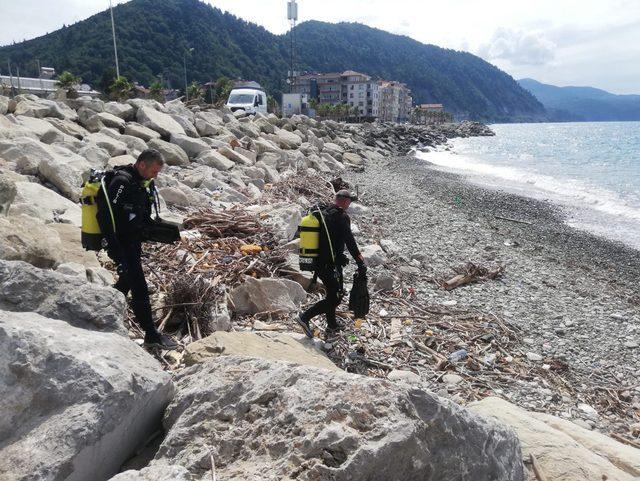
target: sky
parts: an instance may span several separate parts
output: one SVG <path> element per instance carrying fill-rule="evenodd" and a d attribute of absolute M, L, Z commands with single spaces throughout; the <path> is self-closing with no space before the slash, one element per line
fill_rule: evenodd
<path fill-rule="evenodd" d="M 456 50 L 464 50 L 479 56 L 518 79 L 528 77 L 558 86 L 592 86 L 620 94 L 640 94 L 640 0 L 437 0 L 298 0 L 299 21 L 316 20 L 331 22 L 357 22 L 394 33 L 408 36 L 418 41 Z M 88 17 L 108 7 L 108 0 L 0 0 L 0 45 L 39 36 Z M 286 0 L 206 0 L 211 4 L 246 20 L 256 23 L 277 34 L 285 33 L 289 27 L 286 15 Z M 125 0 L 113 0 L 114 5 Z"/>

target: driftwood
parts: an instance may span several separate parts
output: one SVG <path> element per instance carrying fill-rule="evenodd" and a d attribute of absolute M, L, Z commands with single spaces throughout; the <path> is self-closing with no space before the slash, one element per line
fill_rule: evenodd
<path fill-rule="evenodd" d="M 530 453 L 530 460 L 532 467 L 534 473 L 538 481 L 548 481 L 548 479 L 542 470 L 542 469 L 538 463 L 537 460 L 533 454 L 534 453 Z"/>
<path fill-rule="evenodd" d="M 441 280 L 436 282 L 444 289 L 449 291 L 461 286 L 482 280 L 490 280 L 495 279 L 501 275 L 504 270 L 504 266 L 499 266 L 491 270 L 481 266 L 477 266 L 470 262 L 464 266 L 454 270 L 458 272 L 458 274 L 449 280 Z"/>

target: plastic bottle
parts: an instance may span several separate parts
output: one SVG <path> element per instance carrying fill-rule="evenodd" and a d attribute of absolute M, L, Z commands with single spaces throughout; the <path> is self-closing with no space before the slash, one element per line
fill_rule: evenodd
<path fill-rule="evenodd" d="M 465 349 L 461 349 L 454 352 L 449 355 L 449 361 L 452 362 L 458 362 L 466 359 L 468 355 L 467 351 Z"/>

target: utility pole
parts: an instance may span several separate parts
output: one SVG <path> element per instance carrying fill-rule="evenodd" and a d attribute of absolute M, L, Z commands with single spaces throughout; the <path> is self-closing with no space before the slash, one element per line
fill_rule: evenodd
<path fill-rule="evenodd" d="M 39 59 L 36 59 L 38 71 L 38 74 L 39 82 L 41 90 L 43 93 L 44 95 L 44 89 L 41 75 L 42 75 L 41 71 L 41 67 Z"/>
<path fill-rule="evenodd" d="M 10 60 L 8 58 L 7 63 L 9 72 L 10 82 L 11 91 L 12 95 L 15 95 L 15 89 L 13 83 L 13 77 L 12 73 Z"/>
<path fill-rule="evenodd" d="M 109 0 L 110 8 L 111 19 L 112 31 L 114 50 L 115 57 L 116 71 L 117 78 L 121 77 L 120 76 L 118 57 L 116 39 L 115 30 L 115 26 L 113 13 L 112 0 Z"/>
<path fill-rule="evenodd" d="M 298 10 L 296 0 L 290 0 L 287 4 L 287 16 L 291 26 L 290 33 L 290 64 L 289 81 L 290 93 L 294 92 L 293 91 L 294 75 L 294 30 L 298 16 Z"/>
<path fill-rule="evenodd" d="M 183 56 L 184 79 L 185 83 L 185 97 L 186 101 L 184 102 L 188 102 L 189 99 L 188 94 L 188 82 L 187 77 L 186 62 L 186 58 L 187 54 L 193 52 L 194 48 L 190 48 L 185 51 L 185 52 Z"/>

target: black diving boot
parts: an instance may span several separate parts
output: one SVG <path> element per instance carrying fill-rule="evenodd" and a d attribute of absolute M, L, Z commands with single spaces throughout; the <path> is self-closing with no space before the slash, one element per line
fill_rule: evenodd
<path fill-rule="evenodd" d="M 296 316 L 296 321 L 300 326 L 303 330 L 305 334 L 308 338 L 313 338 L 313 332 L 310 326 L 309 321 L 304 318 L 302 314 L 298 314 L 300 315 Z"/>

